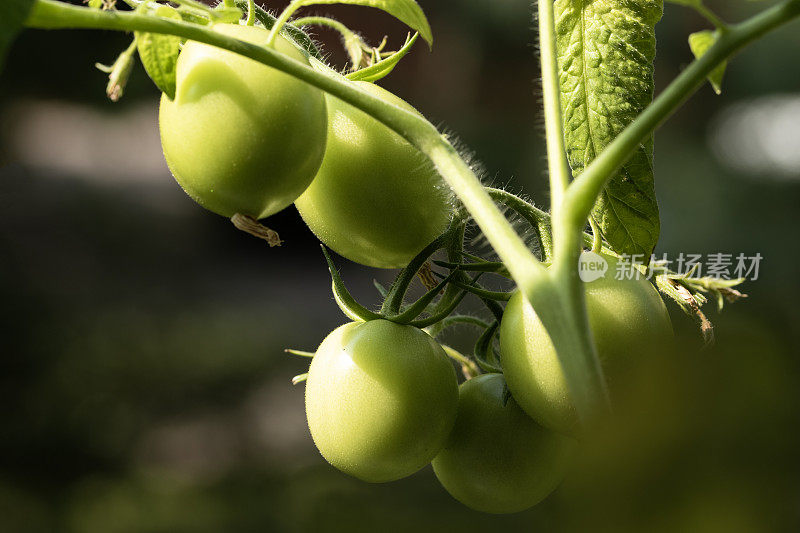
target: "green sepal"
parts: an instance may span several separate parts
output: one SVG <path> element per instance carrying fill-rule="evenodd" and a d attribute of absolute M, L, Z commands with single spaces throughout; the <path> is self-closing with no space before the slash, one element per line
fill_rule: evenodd
<path fill-rule="evenodd" d="M 419 34 L 415 33 L 414 35 L 408 38 L 403 46 L 396 52 L 371 66 L 351 73 L 346 76 L 349 80 L 374 82 L 379 80 L 390 74 L 395 67 L 399 62 L 410 50 L 416 41 Z"/>
<path fill-rule="evenodd" d="M 451 283 L 460 288 L 479 297 L 480 299 L 499 301 L 509 301 L 513 293 L 514 292 L 498 291 L 491 291 L 472 284 L 463 283 L 457 280 L 453 280 Z M 434 275 L 442 277 L 442 275 L 434 271 Z M 455 271 L 450 275 L 452 276 Z"/>
<path fill-rule="evenodd" d="M 384 318 L 383 316 L 367 309 L 356 301 L 347 289 L 336 268 L 325 246 L 321 245 L 332 279 L 332 289 L 335 301 L 345 315 L 349 318 L 355 321 L 367 321 Z"/>
<path fill-rule="evenodd" d="M 408 325 L 422 329 L 436 324 L 449 317 L 462 300 L 466 296 L 467 292 L 462 290 L 454 297 L 446 307 L 436 314 L 426 318 L 416 320 L 408 323 Z"/>
<path fill-rule="evenodd" d="M 483 272 L 499 274 L 510 279 L 510 276 L 504 263 L 500 262 L 463 263 L 455 263 L 447 261 L 433 260 L 433 264 L 442 267 L 447 268 L 452 270 L 457 268 L 465 272 Z"/>
<path fill-rule="evenodd" d="M 453 227 L 452 226 L 427 246 L 402 269 L 393 283 L 388 292 L 380 311 L 386 315 L 399 313 L 404 297 L 410 284 L 413 280 L 419 270 L 433 253 L 446 246 L 452 235 Z"/>
<path fill-rule="evenodd" d="M 692 52 L 696 59 L 701 58 L 717 41 L 721 35 L 720 30 L 703 30 L 690 35 L 688 39 L 689 45 Z M 716 94 L 721 94 L 722 88 L 722 83 L 727 65 L 727 60 L 720 63 L 707 77 L 708 80 Z"/>
<path fill-rule="evenodd" d="M 373 284 L 377 291 L 378 291 L 382 298 L 386 298 L 386 297 L 388 293 L 388 289 L 376 279 L 373 279 Z"/>
<path fill-rule="evenodd" d="M 502 369 L 489 361 L 489 354 L 492 353 L 492 343 L 499 328 L 499 322 L 495 322 L 483 332 L 476 342 L 474 350 L 474 357 L 478 365 L 483 372 L 492 373 L 502 373 Z"/>
<path fill-rule="evenodd" d="M 428 308 L 429 305 L 435 298 L 453 278 L 456 274 L 458 270 L 454 270 L 438 284 L 427 292 L 415 302 L 409 306 L 401 313 L 393 317 L 387 317 L 391 321 L 404 324 L 412 321 Z M 435 271 L 434 275 L 439 275 Z"/>

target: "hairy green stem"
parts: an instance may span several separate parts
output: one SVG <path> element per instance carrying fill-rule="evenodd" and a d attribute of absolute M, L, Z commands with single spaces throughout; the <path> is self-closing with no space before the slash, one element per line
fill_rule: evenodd
<path fill-rule="evenodd" d="M 566 155 L 563 134 L 563 125 L 560 104 L 560 96 L 559 75 L 556 50 L 556 40 L 554 18 L 554 7 L 552 1 L 538 1 L 540 54 L 545 130 L 550 183 L 551 203 L 551 211 L 556 214 L 560 209 L 564 193 L 569 183 L 571 174 Z"/>
<path fill-rule="evenodd" d="M 493 200 L 504 205 L 515 212 L 526 220 L 536 232 L 541 246 L 541 259 L 547 261 L 551 258 L 552 252 L 552 233 L 551 216 L 546 212 L 536 207 L 532 204 L 519 197 L 505 190 L 487 187 L 486 189 L 490 196 Z"/>
<path fill-rule="evenodd" d="M 571 398 L 582 422 L 586 423 L 597 414 L 608 412 L 610 404 L 606 385 L 589 326 L 583 285 L 577 274 L 577 255 L 581 250 L 581 243 L 569 236 L 578 236 L 569 225 L 561 223 L 562 215 L 567 209 L 566 193 L 570 186 L 571 173 L 567 159 L 564 141 L 560 99 L 559 71 L 557 58 L 554 7 L 551 0 L 540 0 L 538 4 L 540 51 L 546 140 L 550 180 L 551 210 L 555 223 L 552 227 L 554 257 L 558 257 L 559 249 L 567 247 L 575 261 L 549 270 L 549 282 L 536 280 L 537 286 L 521 289 L 547 330 L 555 349 L 567 382 Z"/>
<path fill-rule="evenodd" d="M 291 17 L 301 6 L 301 0 L 292 0 L 289 4 L 278 17 L 270 32 L 267 42 L 267 46 L 272 46 L 281 30 Z"/>
<path fill-rule="evenodd" d="M 532 226 L 538 226 L 544 254 L 543 264 L 547 265 L 552 254 L 552 236 L 551 232 L 552 220 L 551 214 L 539 208 L 522 198 L 502 189 L 487 187 L 487 191 L 494 200 L 513 210 L 528 221 Z M 600 238 L 600 247 L 595 249 L 597 244 L 593 235 L 583 232 L 583 246 L 599 252 L 616 255 Z"/>
<path fill-rule="evenodd" d="M 254 26 L 256 18 L 255 17 L 255 4 L 254 0 L 248 0 L 247 18 L 245 24 L 248 26 Z"/>
<path fill-rule="evenodd" d="M 310 37 L 304 32 L 292 24 L 286 24 L 282 30 L 287 34 L 310 55 L 322 61 L 322 55 Z M 252 10 L 256 19 L 268 30 L 274 27 L 276 18 L 268 12 L 255 3 Z M 237 7 L 241 10 L 249 10 L 248 0 L 236 0 Z"/>
<path fill-rule="evenodd" d="M 603 243 L 602 234 L 599 226 L 595 220 L 591 215 L 589 218 L 589 223 L 591 227 L 593 236 L 592 241 L 591 251 L 596 253 L 601 251 Z"/>
<path fill-rule="evenodd" d="M 344 36 L 354 33 L 346 25 L 332 18 L 320 16 L 309 16 L 307 17 L 298 18 L 292 21 L 292 24 L 297 27 L 301 27 L 307 25 L 315 25 L 328 27 L 338 32 Z"/>

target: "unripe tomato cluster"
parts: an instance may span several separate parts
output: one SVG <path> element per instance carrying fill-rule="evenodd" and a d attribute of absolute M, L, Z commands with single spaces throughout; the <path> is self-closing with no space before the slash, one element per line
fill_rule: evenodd
<path fill-rule="evenodd" d="M 392 481 L 413 474 L 429 462 L 442 485 L 455 499 L 476 510 L 492 513 L 519 512 L 540 502 L 561 483 L 578 443 L 574 410 L 553 345 L 532 307 L 517 292 L 506 306 L 501 325 L 500 345 L 503 373 L 483 374 L 463 382 L 457 390 L 455 373 L 442 347 L 424 331 L 385 320 L 349 323 L 336 329 L 323 341 L 313 358 L 306 385 L 306 413 L 312 437 L 323 457 L 337 469 L 369 482 Z M 652 285 L 644 279 L 615 280 L 612 275 L 585 284 L 588 314 L 603 368 L 611 378 L 612 391 L 625 369 L 671 337 L 671 327 L 665 306 Z M 617 269 L 614 259 L 606 256 L 612 273 Z"/>
<path fill-rule="evenodd" d="M 428 334 L 414 327 L 395 324 L 386 320 L 347 323 L 329 334 L 319 347 L 311 363 L 306 384 L 306 411 L 309 428 L 315 444 L 325 459 L 339 470 L 369 482 L 394 481 L 413 474 L 431 462 L 439 481 L 454 497 L 466 505 L 485 512 L 502 513 L 521 511 L 541 501 L 560 483 L 574 446 L 573 439 L 542 427 L 522 411 L 513 399 L 504 397 L 504 380 L 501 374 L 481 375 L 458 386 L 455 371 L 442 347 Z"/>
<path fill-rule="evenodd" d="M 323 243 L 350 260 L 370 266 L 389 268 L 403 266 L 446 228 L 452 212 L 448 188 L 415 148 L 375 119 L 307 84 L 277 70 L 240 55 L 205 44 L 189 41 L 178 56 L 175 99 L 161 96 L 160 127 L 163 152 L 173 176 L 190 197 L 206 209 L 228 218 L 238 213 L 260 220 L 296 202 L 302 217 Z M 261 27 L 232 24 L 216 24 L 214 30 L 254 44 L 266 45 L 269 32 Z M 370 82 L 352 82 L 364 91 L 415 113 L 409 104 Z M 292 42 L 279 36 L 273 46 L 276 51 L 309 66 L 305 53 Z"/>
<path fill-rule="evenodd" d="M 517 292 L 506 305 L 499 331 L 502 373 L 481 374 L 459 385 L 454 367 L 441 345 L 424 330 L 383 319 L 347 323 L 330 333 L 315 352 L 307 377 L 305 397 L 307 420 L 313 440 L 323 457 L 337 469 L 368 482 L 387 482 L 408 476 L 430 464 L 443 487 L 470 508 L 491 513 L 517 512 L 533 506 L 550 494 L 563 479 L 577 444 L 577 419 L 554 346 L 531 305 Z M 244 57 L 200 43 L 188 42 L 178 57 L 175 99 L 161 97 L 160 130 L 165 158 L 177 182 L 200 205 L 227 218 L 239 213 L 260 220 L 294 203 L 308 226 L 326 245 L 350 260 L 370 266 L 387 268 L 404 266 L 448 227 L 453 211 L 449 192 L 431 165 L 405 140 L 368 115 L 288 75 Z M 629 363 L 643 356 L 672 333 L 663 302 L 647 280 L 618 280 L 608 277 L 585 284 L 589 320 L 603 368 L 615 383 Z M 264 28 L 220 23 L 214 30 L 252 43 L 266 45 L 269 33 Z M 416 114 L 410 105 L 372 83 L 352 82 L 363 91 Z M 279 36 L 274 50 L 309 65 L 306 55 L 292 42 Z M 616 260 L 607 256 L 611 272 L 616 272 Z"/>

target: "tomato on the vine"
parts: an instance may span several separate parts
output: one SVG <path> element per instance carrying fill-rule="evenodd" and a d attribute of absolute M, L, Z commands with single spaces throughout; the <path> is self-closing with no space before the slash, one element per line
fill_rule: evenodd
<path fill-rule="evenodd" d="M 190 197 L 206 209 L 227 217 L 239 213 L 257 218 L 269 216 L 290 205 L 309 185 L 321 163 L 327 134 L 327 113 L 323 92 L 282 72 L 240 55 L 198 42 L 188 41 L 178 57 L 176 94 L 173 102 L 163 94 L 160 106 L 160 127 L 162 146 L 166 161 L 176 180 Z M 218 23 L 213 30 L 254 44 L 265 45 L 269 32 L 260 27 Z M 275 42 L 276 51 L 308 64 L 307 57 L 292 43 L 280 35 Z"/>
<path fill-rule="evenodd" d="M 325 459 L 341 471 L 369 482 L 387 482 L 405 477 L 424 467 L 441 450 L 455 422 L 458 399 L 456 372 L 440 345 L 426 333 L 416 328 L 381 320 L 354 322 L 339 327 L 327 336 L 314 355 L 308 374 L 305 399 L 308 425 L 315 444 Z"/>
<path fill-rule="evenodd" d="M 502 374 L 484 374 L 467 381 L 460 386 L 458 413 L 456 423 L 446 445 L 432 462 L 435 474 L 447 491 L 460 502 L 475 510 L 491 513 L 511 513 L 524 510 L 538 503 L 551 493 L 563 479 L 576 444 L 573 439 L 542 427 L 533 420 L 509 397 L 504 405 L 504 380 Z"/>
<path fill-rule="evenodd" d="M 616 280 L 618 260 L 604 255 L 609 267 L 605 276 L 584 284 L 589 322 L 599 359 L 613 393 L 614 381 L 620 378 L 636 361 L 661 348 L 673 336 L 667 309 L 657 291 L 649 281 L 643 278 Z M 531 305 L 522 296 L 521 292 L 516 292 L 506 306 L 500 329 L 501 359 L 508 386 L 519 404 L 528 414 L 544 426 L 565 433 L 574 433 L 577 419 L 557 354 L 544 326 Z"/>
<path fill-rule="evenodd" d="M 384 268 L 402 267 L 447 228 L 452 210 L 450 190 L 424 156 L 400 136 L 367 114 L 333 97 L 328 95 L 328 139 L 324 159 L 317 175 L 309 187 L 295 203 L 305 222 L 324 244 L 346 258 L 368 266 Z M 379 86 L 366 82 L 355 82 L 361 89 L 403 109 L 417 113 L 409 104 Z"/>

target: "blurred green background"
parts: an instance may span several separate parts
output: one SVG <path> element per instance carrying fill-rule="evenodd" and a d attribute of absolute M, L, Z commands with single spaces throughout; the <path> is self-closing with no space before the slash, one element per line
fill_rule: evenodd
<path fill-rule="evenodd" d="M 316 454 L 304 421 L 302 388 L 289 382 L 308 362 L 283 354 L 283 347 L 313 350 L 327 333 L 345 320 L 332 300 L 327 270 L 314 238 L 291 207 L 268 221 L 287 242 L 275 250 L 235 230 L 229 222 L 196 206 L 173 181 L 161 157 L 157 129 L 157 93 L 138 65 L 122 100 L 114 105 L 104 98 L 105 77 L 91 65 L 111 62 L 130 37 L 110 32 L 23 32 L 0 78 L 0 423 L 0 532 L 436 531 L 797 531 L 800 526 L 800 401 L 800 299 L 798 237 L 800 227 L 800 21 L 744 51 L 729 68 L 722 97 L 706 86 L 656 134 L 656 181 L 664 226 L 658 252 L 763 254 L 759 279 L 744 286 L 749 299 L 709 315 L 717 327 L 717 345 L 704 351 L 694 323 L 671 307 L 680 349 L 651 359 L 631 386 L 620 392 L 617 419 L 584 452 L 562 487 L 536 509 L 508 517 L 473 513 L 448 497 L 428 467 L 405 481 L 372 486 L 337 473 Z M 534 24 L 529 0 L 422 0 L 436 38 L 432 54 L 421 45 L 383 83 L 457 138 L 484 165 L 486 182 L 531 194 L 541 206 L 547 199 Z M 669 4 L 658 27 L 657 92 L 691 61 L 686 35 L 705 27 L 703 20 L 686 9 Z M 401 45 L 407 29 L 384 13 L 364 8 L 326 6 L 309 11 L 333 14 L 375 43 L 386 33 L 391 46 Z M 338 261 L 350 288 L 364 303 L 378 302 L 371 280 L 390 281 L 392 274 Z M 708 1 L 728 19 L 737 20 L 773 2 Z M 335 64 L 345 64 L 337 38 L 322 30 L 318 36 Z M 455 331 L 447 340 L 465 349 L 472 341 L 469 331 Z"/>

